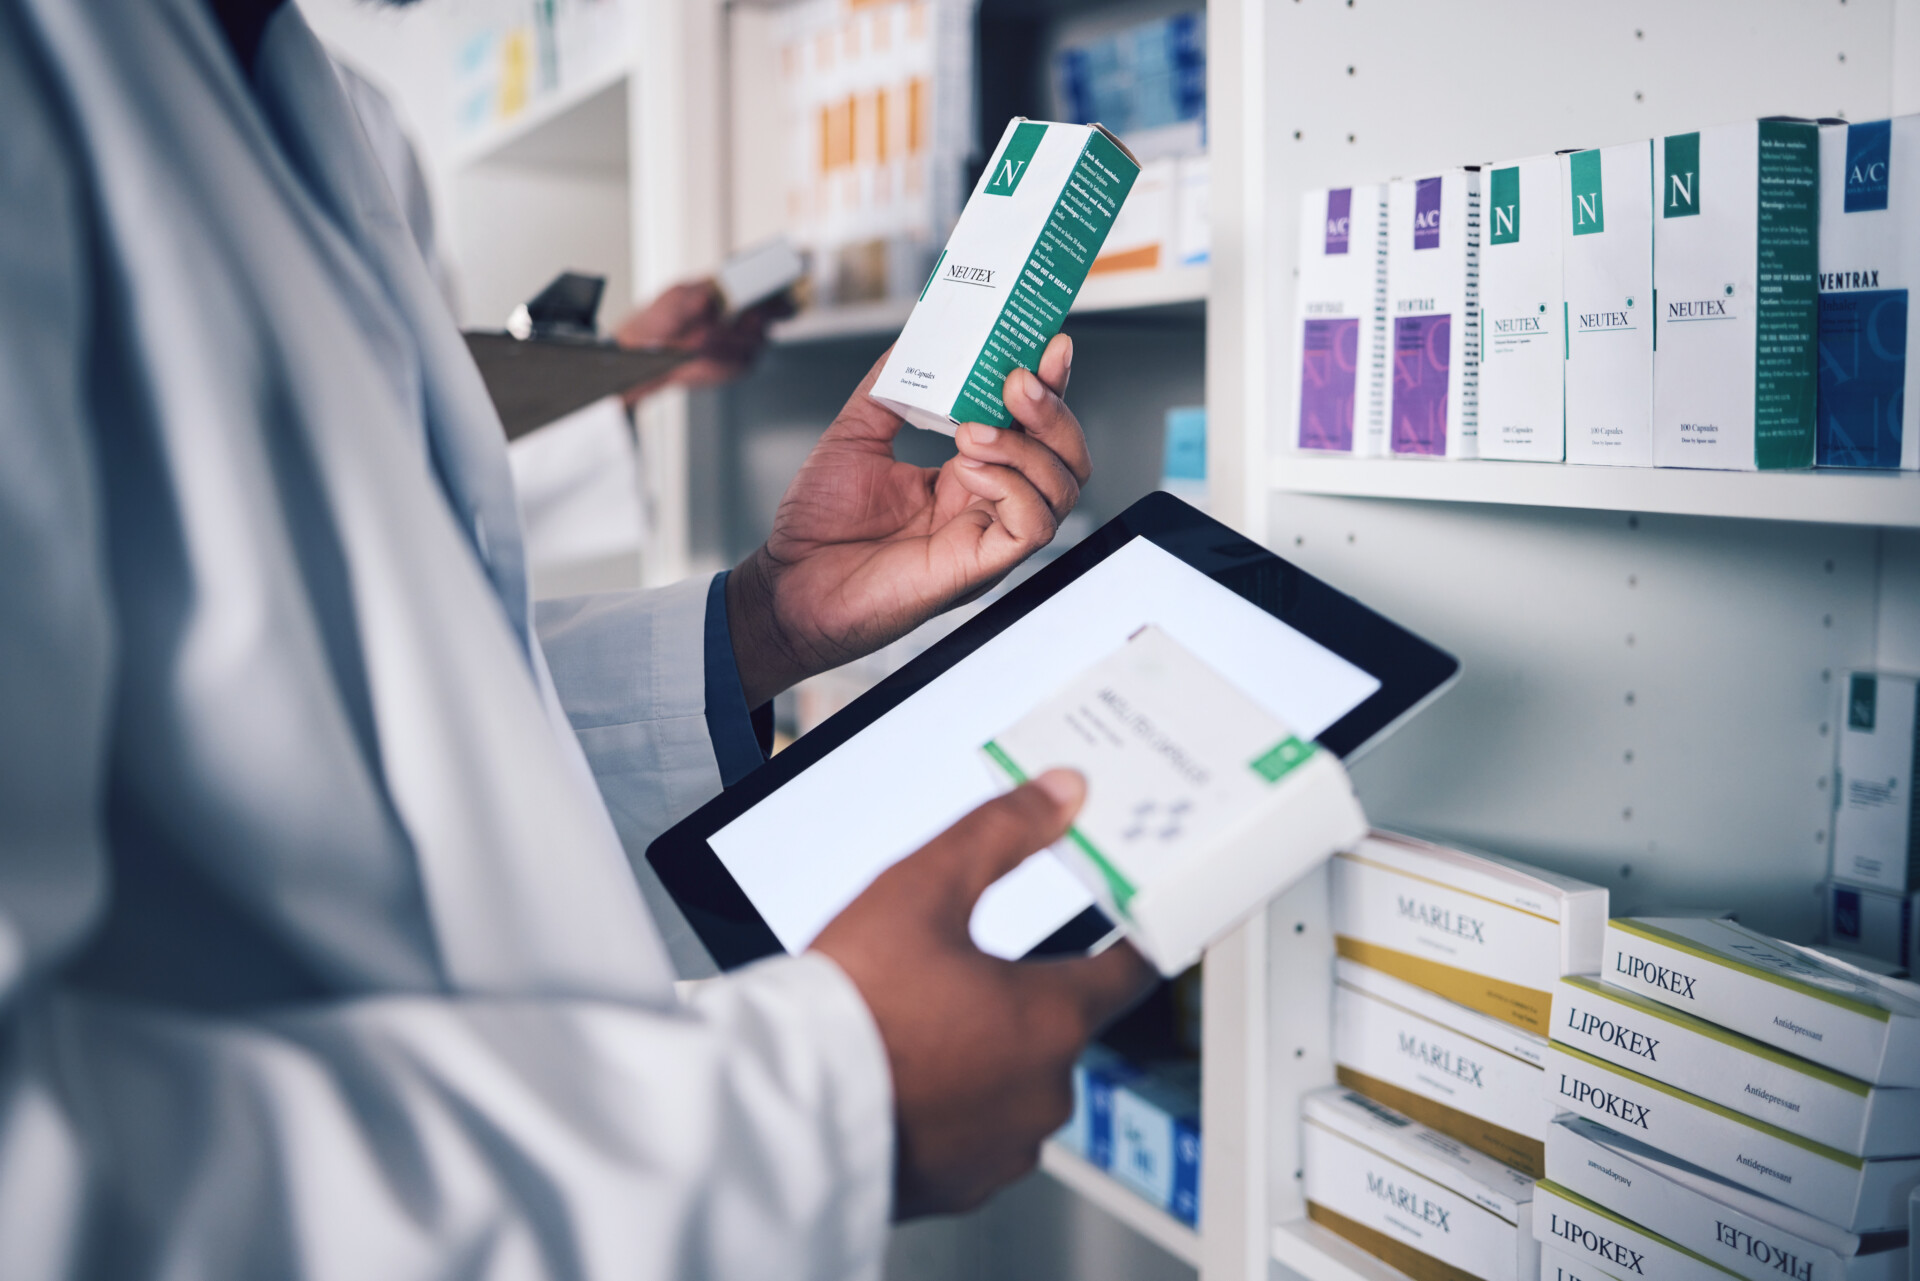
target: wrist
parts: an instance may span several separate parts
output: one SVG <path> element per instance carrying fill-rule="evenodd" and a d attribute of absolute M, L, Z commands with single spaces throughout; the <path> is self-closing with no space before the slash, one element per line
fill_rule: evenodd
<path fill-rule="evenodd" d="M 776 571 L 762 545 L 728 574 L 725 590 L 727 623 L 737 670 L 748 708 L 758 707 L 812 673 L 800 659 L 796 648 L 779 624 L 776 611 Z"/>

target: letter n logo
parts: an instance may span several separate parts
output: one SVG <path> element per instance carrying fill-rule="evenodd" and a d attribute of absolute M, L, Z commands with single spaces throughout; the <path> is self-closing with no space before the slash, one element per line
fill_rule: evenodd
<path fill-rule="evenodd" d="M 1601 234 L 1605 229 L 1601 153 L 1597 150 L 1585 150 L 1568 156 L 1569 190 L 1571 203 L 1572 235 Z"/>
<path fill-rule="evenodd" d="M 1044 123 L 1022 121 L 1016 125 L 998 156 L 993 159 L 984 195 L 1012 196 L 1028 168 L 1047 127 Z"/>
<path fill-rule="evenodd" d="M 1519 172 L 1517 166 L 1492 170 L 1490 177 L 1490 243 L 1495 245 L 1520 242 L 1520 195 Z"/>
<path fill-rule="evenodd" d="M 1664 180 L 1661 191 L 1662 218 L 1697 215 L 1699 211 L 1699 133 L 1667 136 L 1664 141 Z"/>

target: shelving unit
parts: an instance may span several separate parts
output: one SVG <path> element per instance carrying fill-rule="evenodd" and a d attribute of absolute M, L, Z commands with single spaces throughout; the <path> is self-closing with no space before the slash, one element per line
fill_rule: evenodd
<path fill-rule="evenodd" d="M 1056 1142 L 1049 1141 L 1042 1149 L 1041 1170 L 1183 1262 L 1198 1267 L 1200 1260 L 1200 1236 L 1195 1230 L 1139 1197 L 1105 1173 Z"/>
<path fill-rule="evenodd" d="M 1417 459 L 1360 459 L 1294 454 L 1274 459 L 1270 472 L 1275 493 L 1601 510 L 1888 527 L 1920 526 L 1920 473 L 1840 472 L 1785 472 L 1753 473 L 1593 467 L 1494 461 L 1451 462 Z"/>

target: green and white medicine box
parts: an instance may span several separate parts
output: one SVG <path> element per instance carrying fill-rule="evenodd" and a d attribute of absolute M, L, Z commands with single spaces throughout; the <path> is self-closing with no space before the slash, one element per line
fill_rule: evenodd
<path fill-rule="evenodd" d="M 1645 141 L 1564 154 L 1561 158 L 1567 200 L 1562 210 L 1565 323 L 1566 462 L 1586 465 L 1652 466 L 1652 415 L 1654 364 L 1654 143 Z"/>
<path fill-rule="evenodd" d="M 1053 849 L 1145 956 L 1166 976 L 1176 975 L 1198 959 L 1202 949 L 1338 850 L 1358 845 L 1368 828 L 1343 766 L 1334 754 L 1306 740 L 1158 628 L 1148 625 L 980 749 L 990 771 L 1002 785 L 1017 785 L 1053 767 L 1075 768 L 1087 779 L 1088 796 L 1071 829 Z"/>
<path fill-rule="evenodd" d="M 1101 126 L 1049 123 L 1016 118 L 1010 122 L 974 190 L 869 395 L 916 427 L 952 435 L 960 422 L 976 422 L 1004 428 L 1014 422 L 1001 397 L 1005 381 L 1015 366 L 1035 369 L 1046 344 L 1057 334 L 1141 169 L 1130 153 Z"/>
<path fill-rule="evenodd" d="M 1818 129 L 1812 122 L 1765 118 L 1664 137 L 1656 144 L 1654 462 L 1656 466 L 1737 470 L 1806 468 L 1814 462 L 1817 375 Z"/>
<path fill-rule="evenodd" d="M 1544 155 L 1489 167 L 1486 176 L 1479 280 L 1482 352 L 1479 382 L 1479 454 L 1481 458 L 1561 462 L 1565 453 L 1565 316 L 1562 262 L 1560 162 L 1556 155 Z"/>
<path fill-rule="evenodd" d="M 1920 769 L 1920 679 L 1877 672 L 1848 672 L 1838 747 L 1836 805 L 1833 840 L 1833 876 L 1840 881 L 1896 894 L 1920 889 L 1920 808 L 1913 796 Z"/>

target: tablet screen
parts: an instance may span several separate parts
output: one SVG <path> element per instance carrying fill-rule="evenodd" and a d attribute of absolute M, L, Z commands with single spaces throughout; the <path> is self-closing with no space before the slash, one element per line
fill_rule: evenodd
<path fill-rule="evenodd" d="M 1119 647 L 1142 624 L 1155 623 L 1305 737 L 1316 737 L 1381 688 L 1379 680 L 1143 537 L 1134 538 L 707 838 L 711 848 L 789 953 L 797 953 L 878 874 L 999 792 L 977 749 L 1086 667 Z M 972 936 L 983 950 L 1005 958 L 1021 958 L 1092 904 L 1092 897 L 1054 856 L 1041 852 L 989 889 L 971 919 Z"/>

